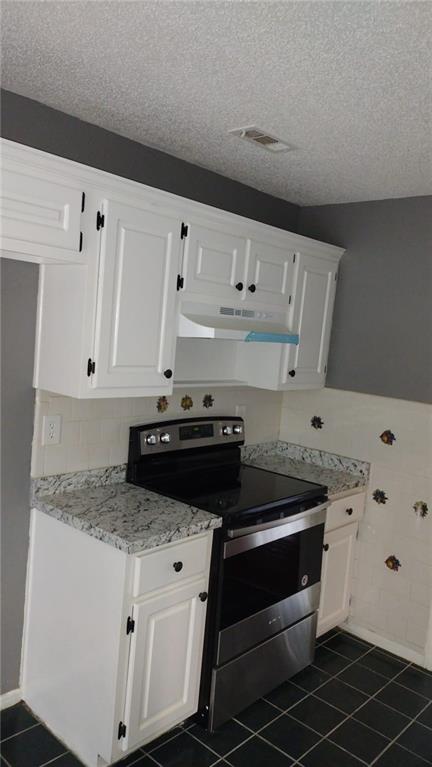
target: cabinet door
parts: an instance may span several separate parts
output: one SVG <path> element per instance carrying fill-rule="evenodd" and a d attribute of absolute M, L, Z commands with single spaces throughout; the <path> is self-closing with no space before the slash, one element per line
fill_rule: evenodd
<path fill-rule="evenodd" d="M 96 387 L 134 387 L 143 391 L 155 387 L 158 391 L 171 390 L 175 351 L 177 294 L 176 285 L 180 254 L 180 223 L 177 219 L 163 216 L 147 210 L 134 208 L 113 201 L 104 201 L 103 208 L 105 219 L 101 243 L 95 348 L 95 371 L 91 384 Z"/>
<path fill-rule="evenodd" d="M 82 191 L 65 184 L 43 179 L 28 173 L 3 169 L 2 174 L 1 209 L 2 247 L 6 250 L 39 256 L 45 252 L 50 259 L 61 260 L 80 261 L 80 258 L 73 258 L 80 252 L 80 224 L 82 200 Z"/>
<path fill-rule="evenodd" d="M 222 300 L 230 305 L 234 302 L 239 303 L 242 293 L 235 286 L 245 281 L 246 252 L 246 239 L 222 230 L 215 226 L 214 228 L 196 225 L 192 223 L 189 228 L 185 244 L 185 256 L 184 275 L 185 281 L 183 295 L 189 293 L 206 297 L 214 298 L 215 302 Z"/>
<path fill-rule="evenodd" d="M 127 737 L 123 746 L 127 750 L 178 724 L 197 710 L 206 608 L 206 602 L 200 601 L 199 594 L 206 591 L 207 584 L 206 579 L 202 578 L 175 590 L 156 595 L 152 598 L 135 603 L 133 607 L 133 618 L 135 622 L 135 629 L 132 635 L 126 698 L 125 722 L 127 727 Z"/>
<path fill-rule="evenodd" d="M 294 267 L 293 259 L 295 255 L 287 249 L 276 247 L 272 245 L 251 240 L 250 245 L 248 270 L 245 299 L 248 303 L 258 303 L 271 309 L 278 308 L 288 310 L 290 297 L 293 285 Z"/>
<path fill-rule="evenodd" d="M 336 283 L 337 262 L 300 253 L 296 269 L 294 296 L 292 311 L 291 330 L 300 334 L 299 346 L 288 346 L 285 351 L 282 367 L 282 383 L 289 384 L 289 388 L 318 388 L 324 386 Z"/>
<path fill-rule="evenodd" d="M 356 522 L 326 534 L 324 538 L 324 546 L 321 577 L 321 592 L 318 619 L 318 636 L 343 622 L 349 614 L 349 603 L 351 591 L 351 582 L 355 543 L 358 526 Z"/>

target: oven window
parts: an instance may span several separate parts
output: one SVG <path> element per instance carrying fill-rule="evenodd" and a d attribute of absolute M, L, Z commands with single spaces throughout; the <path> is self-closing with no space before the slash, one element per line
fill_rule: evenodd
<path fill-rule="evenodd" d="M 235 555 L 224 560 L 221 625 L 222 629 L 232 625 L 320 581 L 324 525 L 318 525 L 308 529 Z"/>

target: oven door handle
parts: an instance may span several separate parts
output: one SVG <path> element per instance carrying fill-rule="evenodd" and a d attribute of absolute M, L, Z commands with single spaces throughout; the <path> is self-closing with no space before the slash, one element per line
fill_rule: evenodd
<path fill-rule="evenodd" d="M 317 506 L 292 516 L 281 519 L 274 520 L 269 522 L 242 528 L 230 528 L 226 531 L 229 538 L 235 538 L 273 528 L 293 523 L 301 519 L 305 519 L 313 515 L 327 510 L 327 509 L 331 502 L 328 501 Z M 316 524 L 320 523 L 318 520 Z"/>
<path fill-rule="evenodd" d="M 325 523 L 326 511 L 329 505 L 329 501 L 291 517 L 244 528 L 227 529 L 227 536 L 232 539 L 224 543 L 224 560 L 238 554 L 294 534 L 315 526 Z"/>

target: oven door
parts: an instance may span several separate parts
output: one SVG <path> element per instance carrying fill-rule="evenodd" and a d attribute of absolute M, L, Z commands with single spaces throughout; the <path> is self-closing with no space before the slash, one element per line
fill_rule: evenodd
<path fill-rule="evenodd" d="M 245 528 L 232 528 L 227 531 L 228 539 L 224 545 L 220 630 L 218 640 L 216 665 L 221 665 L 288 627 L 317 610 L 319 602 L 321 566 L 325 516 L 328 502 L 297 515 Z"/>

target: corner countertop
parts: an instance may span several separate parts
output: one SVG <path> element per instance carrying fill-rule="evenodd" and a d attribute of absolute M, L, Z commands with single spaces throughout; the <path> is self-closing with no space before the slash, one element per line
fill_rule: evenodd
<path fill-rule="evenodd" d="M 353 490 L 358 491 L 366 487 L 368 481 L 369 465 L 365 462 L 281 441 L 271 443 L 264 443 L 243 448 L 242 462 L 253 466 L 327 486 L 330 497 Z"/>
<path fill-rule="evenodd" d="M 117 483 L 77 489 L 66 492 L 46 495 L 34 493 L 32 501 L 33 507 L 128 554 L 152 548 L 177 540 L 183 539 L 221 526 L 223 520 L 217 516 L 139 487 L 124 483 Z"/>
<path fill-rule="evenodd" d="M 125 464 L 117 466 L 38 478 L 32 481 L 32 506 L 51 516 L 128 554 L 152 548 L 221 527 L 223 518 L 208 512 L 125 482 Z M 278 473 L 284 474 L 327 486 L 330 497 L 353 490 L 359 491 L 367 486 L 370 465 L 363 461 L 280 441 L 264 443 L 242 447 L 242 462 Z"/>

